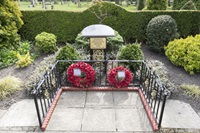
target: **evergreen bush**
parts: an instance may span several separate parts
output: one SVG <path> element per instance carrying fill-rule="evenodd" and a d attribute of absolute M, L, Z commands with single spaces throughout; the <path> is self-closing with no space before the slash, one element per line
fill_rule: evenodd
<path fill-rule="evenodd" d="M 137 0 L 137 10 L 142 10 L 145 6 L 145 0 Z"/>
<path fill-rule="evenodd" d="M 56 58 L 58 60 L 76 60 L 80 59 L 80 56 L 76 50 L 69 44 L 68 44 L 62 48 L 61 49 L 58 54 Z M 67 63 L 60 62 L 59 67 L 60 67 L 60 71 L 63 72 L 69 67 L 70 64 L 71 66 L 71 62 L 67 62 Z"/>
<path fill-rule="evenodd" d="M 174 39 L 179 37 L 179 34 L 177 32 L 177 25 L 175 21 L 171 16 L 167 15 L 159 15 L 159 16 L 152 18 L 152 20 L 148 23 L 146 31 L 146 34 L 149 47 L 155 51 L 155 52 L 162 53 L 164 52 L 164 46 L 168 44 L 168 42 L 173 40 Z"/>
<path fill-rule="evenodd" d="M 144 56 L 142 50 L 140 49 L 140 45 L 136 43 L 135 43 L 131 45 L 129 45 L 122 47 L 121 48 L 118 54 L 118 59 L 121 60 L 143 60 Z M 141 63 L 134 63 L 136 62 L 132 63 L 130 62 L 128 63 L 124 63 L 124 64 L 129 66 L 130 69 L 135 71 L 139 69 L 139 65 L 140 67 Z"/>
<path fill-rule="evenodd" d="M 56 51 L 58 49 L 56 45 L 56 36 L 53 34 L 45 32 L 41 32 L 43 33 L 37 35 L 35 38 L 36 43 L 36 47 L 40 50 L 45 53 L 52 53 Z"/>
<path fill-rule="evenodd" d="M 194 74 L 194 72 L 200 72 L 200 38 L 200 34 L 199 34 L 194 37 L 192 36 L 188 36 L 187 38 L 183 39 L 176 39 L 173 41 L 169 42 L 169 43 L 165 48 L 165 53 L 167 57 L 174 65 L 183 67 L 185 70 L 191 74 Z"/>
<path fill-rule="evenodd" d="M 23 22 L 21 18 L 22 15 L 19 9 L 17 4 L 13 1 L 9 0 L 0 0 L 0 49 L 4 47 L 5 48 L 10 48 L 8 49 L 16 48 L 17 45 L 20 40 L 20 35 L 19 37 L 18 31 L 21 27 L 23 24 Z"/>

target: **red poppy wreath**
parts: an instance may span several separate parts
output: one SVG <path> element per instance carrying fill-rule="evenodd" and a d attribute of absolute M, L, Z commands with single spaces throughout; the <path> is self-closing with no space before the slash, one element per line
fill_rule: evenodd
<path fill-rule="evenodd" d="M 96 72 L 95 71 L 92 67 L 92 66 L 86 63 L 82 62 L 78 62 L 78 63 L 73 64 L 67 69 L 68 81 L 74 85 L 74 86 L 79 87 L 88 87 L 92 86 L 92 85 L 95 80 L 95 76 Z"/>
<path fill-rule="evenodd" d="M 116 87 L 116 88 L 120 88 L 127 87 L 130 83 L 132 80 L 132 76 L 129 70 L 123 67 L 124 66 L 121 66 L 111 69 L 108 75 L 108 81 L 110 85 Z"/>

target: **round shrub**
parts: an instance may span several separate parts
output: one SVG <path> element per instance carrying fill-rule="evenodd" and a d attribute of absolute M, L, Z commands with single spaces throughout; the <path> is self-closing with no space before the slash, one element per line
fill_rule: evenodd
<path fill-rule="evenodd" d="M 143 60 L 144 55 L 143 54 L 142 50 L 140 49 L 140 45 L 135 43 L 136 44 L 128 45 L 126 46 L 121 48 L 118 55 L 118 59 L 123 60 Z M 128 65 L 130 69 L 135 71 L 138 70 L 141 63 L 137 63 L 133 62 L 135 63 L 131 62 L 133 63 L 125 63 L 125 65 Z"/>
<path fill-rule="evenodd" d="M 58 54 L 56 58 L 58 60 L 76 60 L 80 59 L 80 55 L 78 53 L 73 47 L 68 44 L 62 48 Z M 68 68 L 70 64 L 71 66 L 71 62 L 64 63 L 60 62 L 60 64 L 59 64 L 61 72 L 65 72 L 63 71 L 67 70 L 67 66 Z"/>
<path fill-rule="evenodd" d="M 146 2 L 147 10 L 166 10 L 167 9 L 168 1 L 169 0 L 147 0 Z"/>
<path fill-rule="evenodd" d="M 37 35 L 35 38 L 36 43 L 36 47 L 43 52 L 47 54 L 48 53 L 52 53 L 56 51 L 57 50 L 56 41 L 56 36 L 53 34 L 45 32 L 41 32 L 43 33 Z"/>
<path fill-rule="evenodd" d="M 164 49 L 164 45 L 167 45 L 169 41 L 175 40 L 174 39 L 179 37 L 179 34 L 177 32 L 177 25 L 175 21 L 171 16 L 167 15 L 159 15 L 159 16 L 152 18 L 150 22 L 148 23 L 146 31 L 147 40 L 148 46 L 156 52 L 161 53 L 163 53 Z"/>
<path fill-rule="evenodd" d="M 196 35 L 195 37 L 189 36 L 185 39 L 176 39 L 173 41 L 169 42 L 168 46 L 165 47 L 165 53 L 168 59 L 175 65 L 185 67 L 183 68 L 191 74 L 194 74 L 195 70 L 196 72 L 200 72 L 200 39 L 200 35 Z"/>

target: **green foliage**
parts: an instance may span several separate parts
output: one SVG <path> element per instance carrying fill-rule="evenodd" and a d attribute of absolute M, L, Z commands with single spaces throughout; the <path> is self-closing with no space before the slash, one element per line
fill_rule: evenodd
<path fill-rule="evenodd" d="M 197 9 L 193 1 L 191 0 L 188 1 L 188 2 L 184 4 L 182 8 L 179 10 L 197 10 Z"/>
<path fill-rule="evenodd" d="M 136 44 L 128 45 L 126 46 L 121 48 L 118 55 L 118 59 L 123 60 L 143 60 L 144 56 L 139 44 L 135 43 Z M 133 62 L 135 63 L 127 63 L 124 65 L 128 65 L 130 69 L 135 70 L 135 71 L 139 69 L 139 67 L 141 64 L 142 63 L 137 63 Z"/>
<path fill-rule="evenodd" d="M 171 16 L 167 15 L 160 15 L 156 17 L 155 17 L 148 23 L 146 31 L 146 34 L 149 47 L 154 50 L 154 51 L 159 53 L 163 53 L 164 49 L 164 46 L 168 44 L 168 42 L 174 39 L 179 37 L 179 34 L 177 32 L 177 25 L 175 21 Z"/>
<path fill-rule="evenodd" d="M 137 10 L 142 10 L 145 6 L 145 0 L 137 0 L 137 4 L 138 2 L 137 6 Z"/>
<path fill-rule="evenodd" d="M 168 46 L 165 47 L 165 53 L 168 59 L 175 65 L 184 67 L 185 70 L 191 74 L 194 74 L 194 72 L 200 72 L 200 39 L 200 35 L 196 35 L 195 37 L 191 36 L 190 36 L 185 39 L 176 39 L 173 41 L 169 42 Z"/>
<path fill-rule="evenodd" d="M 164 11 L 166 10 L 158 11 L 150 11 L 152 10 L 145 11 L 129 12 L 118 6 L 114 4 L 106 2 L 102 2 L 103 8 L 102 6 L 103 13 L 107 12 L 107 17 L 102 23 L 109 26 L 119 32 L 123 39 L 125 43 L 132 43 L 136 41 L 142 42 L 146 41 L 146 29 L 148 24 L 151 19 L 159 15 L 169 15 L 177 22 L 178 29 L 180 36 L 184 38 L 190 35 L 194 35 L 200 33 L 200 11 Z M 44 31 L 50 33 L 52 33 L 57 36 L 57 42 L 74 42 L 78 34 L 87 26 L 92 24 L 96 24 L 99 22 L 95 15 L 88 10 L 86 10 L 83 12 L 76 12 L 56 11 L 52 11 L 46 10 L 48 11 L 22 11 L 23 15 L 23 20 L 25 24 L 22 27 L 19 32 L 23 40 L 27 40 L 34 41 L 36 35 Z M 93 6 L 97 11 L 99 13 L 97 6 Z"/>
<path fill-rule="evenodd" d="M 169 0 L 147 0 L 146 2 L 147 10 L 166 10 L 167 9 L 168 1 Z"/>
<path fill-rule="evenodd" d="M 56 58 L 58 60 L 76 60 L 80 59 L 80 56 L 76 50 L 69 44 L 68 44 L 62 48 L 59 52 Z M 60 71 L 62 72 L 66 70 L 69 65 L 71 65 L 71 62 L 64 63 L 60 62 L 59 67 L 60 67 Z"/>
<path fill-rule="evenodd" d="M 0 80 L 0 99 L 3 99 L 7 97 L 8 96 L 9 96 L 18 90 L 20 90 L 22 87 L 22 82 L 19 78 L 12 76 L 7 76 L 1 79 Z"/>
<path fill-rule="evenodd" d="M 3 68 L 9 66 L 13 64 L 18 60 L 17 55 L 18 52 L 20 55 L 24 55 L 28 53 L 29 51 L 31 54 L 31 58 L 34 58 L 32 59 L 36 58 L 36 54 L 33 52 L 35 52 L 33 46 L 31 42 L 27 41 L 22 41 L 24 42 L 20 42 L 16 48 L 16 50 L 12 49 L 4 48 L 0 49 L 0 68 Z"/>
<path fill-rule="evenodd" d="M 20 17 L 22 16 L 20 11 L 18 7 L 18 5 L 14 4 L 16 3 L 10 0 L 1 0 L 0 3 L 0 49 L 4 47 L 9 48 L 17 47 L 16 46 L 20 39 L 20 37 L 17 32 L 21 27 L 23 23 L 22 19 Z"/>
<path fill-rule="evenodd" d="M 200 86 L 193 85 L 183 84 L 179 87 L 184 90 L 187 95 L 198 98 L 200 97 Z"/>
<path fill-rule="evenodd" d="M 18 62 L 17 60 L 16 65 L 18 68 L 23 68 L 29 66 L 33 61 L 31 58 L 29 51 L 26 55 L 19 55 L 21 54 L 17 53 Z"/>
<path fill-rule="evenodd" d="M 114 53 L 112 54 L 117 54 L 117 50 L 118 51 L 120 46 L 122 46 L 124 42 L 123 43 L 123 39 L 120 34 L 116 31 L 115 32 L 115 36 L 113 37 L 107 37 L 107 50 L 108 54 Z M 85 53 L 88 53 L 89 54 L 90 49 L 89 38 L 83 37 L 81 37 L 81 33 L 79 33 L 75 41 L 75 44 L 73 46 L 77 49 L 83 49 Z"/>
<path fill-rule="evenodd" d="M 37 48 L 45 53 L 52 53 L 56 51 L 58 49 L 56 45 L 56 36 L 53 34 L 45 32 L 41 32 L 43 33 L 39 34 L 35 37 L 36 45 Z"/>

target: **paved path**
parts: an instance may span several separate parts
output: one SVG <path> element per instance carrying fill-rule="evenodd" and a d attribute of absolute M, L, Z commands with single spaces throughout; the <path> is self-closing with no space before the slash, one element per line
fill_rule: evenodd
<path fill-rule="evenodd" d="M 116 92 L 102 92 L 71 91 L 67 92 L 64 92 L 61 96 L 52 116 L 45 133 L 54 133 L 67 132 L 72 133 L 81 132 L 85 133 L 92 132 L 98 133 L 117 132 L 124 132 L 129 133 L 138 132 L 152 132 L 152 129 L 143 107 L 140 100 L 139 95 L 135 92 L 126 92 L 122 91 Z M 33 100 L 29 99 L 30 100 L 23 100 L 14 104 L 9 110 L 0 110 L 0 133 L 22 133 L 29 132 L 27 133 L 39 132 L 37 117 Z M 179 101 L 173 100 L 167 100 L 162 126 L 163 132 L 169 132 L 172 130 L 177 132 L 184 131 L 186 132 L 189 131 L 196 133 L 200 132 L 200 119 L 197 113 L 192 109 L 190 105 Z"/>

